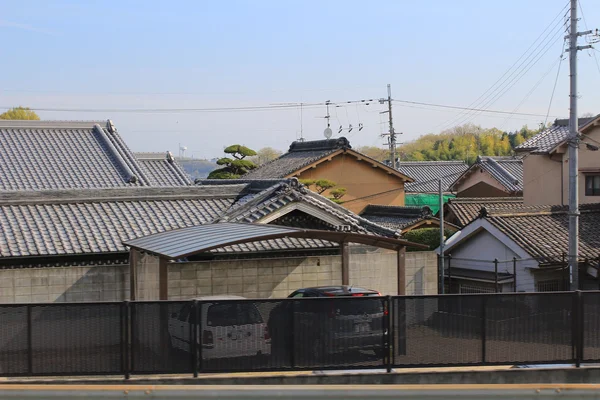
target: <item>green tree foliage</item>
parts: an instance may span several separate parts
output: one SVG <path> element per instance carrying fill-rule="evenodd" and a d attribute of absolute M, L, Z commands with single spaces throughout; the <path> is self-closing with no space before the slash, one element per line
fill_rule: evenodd
<path fill-rule="evenodd" d="M 440 246 L 440 230 L 436 228 L 422 228 L 420 229 L 415 229 L 405 233 L 402 235 L 402 239 L 415 243 L 427 245 L 428 246 L 428 250 L 421 249 L 412 247 L 407 247 L 407 251 L 424 251 L 433 250 Z M 446 239 L 450 237 L 453 233 L 445 229 L 445 235 Z"/>
<path fill-rule="evenodd" d="M 330 180 L 324 179 L 300 179 L 299 182 L 308 187 L 314 186 L 317 193 L 322 194 L 326 191 L 330 189 L 329 195 L 330 195 L 329 199 L 339 204 L 343 203 L 342 202 L 342 198 L 346 193 L 348 189 L 341 187 L 335 187 L 338 185 L 336 183 Z"/>
<path fill-rule="evenodd" d="M 208 179 L 237 179 L 251 170 L 257 168 L 256 164 L 249 160 L 245 160 L 245 157 L 255 156 L 257 154 L 254 150 L 238 144 L 225 147 L 224 152 L 232 157 L 224 157 L 218 160 L 217 164 L 224 167 L 213 171 L 208 175 Z"/>
<path fill-rule="evenodd" d="M 9 120 L 40 120 L 39 116 L 33 111 L 26 107 L 15 107 L 1 114 L 0 115 L 0 119 Z"/>
<path fill-rule="evenodd" d="M 264 147 L 257 151 L 255 156 L 250 157 L 249 160 L 256 164 L 258 166 L 262 165 L 275 159 L 281 156 L 282 152 L 271 147 Z"/>
<path fill-rule="evenodd" d="M 366 155 L 367 156 L 383 163 L 385 160 L 389 160 L 389 151 L 390 150 L 374 146 L 361 146 L 356 149 L 356 151 Z"/>
<path fill-rule="evenodd" d="M 539 129 L 531 130 L 526 126 L 515 132 L 503 132 L 496 128 L 485 129 L 472 124 L 464 124 L 444 131 L 438 134 L 427 134 L 410 143 L 400 146 L 398 150 L 405 160 L 416 161 L 464 160 L 472 164 L 478 155 L 495 156 L 507 156 L 512 154 L 514 148 L 539 132 Z"/>

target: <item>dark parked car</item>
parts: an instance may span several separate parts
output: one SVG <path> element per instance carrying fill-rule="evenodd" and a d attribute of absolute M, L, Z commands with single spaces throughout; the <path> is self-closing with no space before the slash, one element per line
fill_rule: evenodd
<path fill-rule="evenodd" d="M 303 299 L 295 302 L 285 301 L 273 310 L 269 319 L 269 327 L 274 346 L 280 351 L 287 352 L 292 344 L 296 360 L 304 364 L 308 364 L 330 360 L 332 355 L 353 352 L 361 350 L 372 351 L 378 356 L 383 357 L 386 331 L 384 316 L 388 314 L 384 307 L 384 303 L 378 291 L 349 286 L 328 286 L 301 289 L 294 291 L 288 298 Z"/>

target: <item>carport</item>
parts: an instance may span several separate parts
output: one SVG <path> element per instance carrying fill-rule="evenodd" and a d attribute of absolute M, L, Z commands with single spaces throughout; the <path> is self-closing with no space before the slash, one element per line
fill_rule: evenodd
<path fill-rule="evenodd" d="M 311 239 L 318 239 L 338 243 L 340 247 L 342 270 L 342 285 L 349 285 L 349 243 L 355 243 L 393 250 L 397 252 L 398 286 L 398 294 L 405 295 L 405 252 L 407 246 L 422 248 L 426 246 L 409 242 L 404 240 L 374 235 L 348 232 L 302 229 L 275 225 L 238 223 L 219 223 L 193 226 L 155 234 L 123 242 L 130 250 L 129 262 L 130 266 L 130 286 L 131 300 L 136 300 L 137 286 L 137 264 L 142 252 L 159 257 L 159 300 L 168 300 L 168 273 L 167 262 L 177 260 L 224 247 L 253 242 L 286 238 Z"/>

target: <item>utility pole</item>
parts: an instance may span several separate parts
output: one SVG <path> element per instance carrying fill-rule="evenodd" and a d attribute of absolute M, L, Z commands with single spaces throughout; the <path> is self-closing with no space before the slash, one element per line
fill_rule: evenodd
<path fill-rule="evenodd" d="M 392 168 L 397 169 L 396 156 L 396 134 L 394 130 L 393 124 L 392 107 L 391 86 L 389 83 L 387 86 L 388 96 L 387 100 L 385 99 L 379 99 L 380 105 L 387 101 L 388 105 L 388 110 L 381 113 L 388 113 L 389 129 L 389 133 L 381 135 L 383 136 L 389 135 L 388 142 L 390 153 L 390 159 Z"/>
<path fill-rule="evenodd" d="M 443 181 L 441 177 L 439 180 L 439 202 L 440 236 L 440 247 L 439 245 L 440 253 L 440 270 L 438 276 L 442 277 L 440 278 L 441 282 L 440 289 L 441 294 L 445 294 L 445 267 L 444 242 L 445 238 L 444 233 L 444 209 L 443 186 Z"/>
<path fill-rule="evenodd" d="M 579 214 L 578 155 L 579 139 L 577 105 L 577 52 L 584 49 L 591 48 L 591 45 L 581 46 L 577 46 L 578 37 L 592 33 L 592 31 L 582 32 L 577 32 L 577 16 L 578 0 L 571 0 L 569 44 L 570 74 L 570 109 L 568 146 L 569 164 L 569 237 L 568 256 L 571 290 L 579 290 L 579 272 L 578 267 L 579 245 Z"/>

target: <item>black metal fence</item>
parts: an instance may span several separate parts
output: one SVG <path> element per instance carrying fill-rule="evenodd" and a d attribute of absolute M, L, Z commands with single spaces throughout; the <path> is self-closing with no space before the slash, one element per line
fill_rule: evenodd
<path fill-rule="evenodd" d="M 575 364 L 600 361 L 600 292 L 556 292 L 494 294 L 258 300 L 215 300 L 193 301 L 0 305 L 0 376 L 65 375 L 154 374 L 165 373 L 194 374 L 209 372 L 375 368 L 386 369 L 409 367 L 562 363 Z"/>

